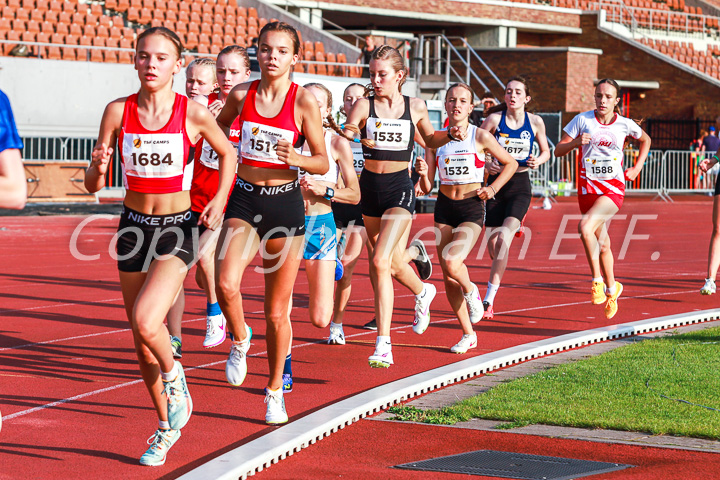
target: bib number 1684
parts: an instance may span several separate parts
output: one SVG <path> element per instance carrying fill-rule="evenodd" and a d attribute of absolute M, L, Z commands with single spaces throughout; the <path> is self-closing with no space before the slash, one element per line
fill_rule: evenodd
<path fill-rule="evenodd" d="M 131 156 L 134 165 L 147 166 L 147 165 L 158 166 L 162 164 L 171 165 L 173 164 L 171 153 L 167 153 L 161 160 L 161 155 L 158 153 L 151 153 L 153 154 L 143 153 L 138 154 L 133 152 Z"/>

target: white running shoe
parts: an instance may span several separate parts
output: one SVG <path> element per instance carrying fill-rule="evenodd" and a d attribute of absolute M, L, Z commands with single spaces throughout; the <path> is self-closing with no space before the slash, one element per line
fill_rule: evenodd
<path fill-rule="evenodd" d="M 265 403 L 267 404 L 266 417 L 266 423 L 272 425 L 282 424 L 288 422 L 288 416 L 286 411 L 283 393 L 283 389 L 281 388 L 275 391 L 265 388 Z"/>
<path fill-rule="evenodd" d="M 169 429 L 169 430 L 158 429 L 148 440 L 147 442 L 150 446 L 148 450 L 142 455 L 139 461 L 141 465 L 152 466 L 160 466 L 164 464 L 166 460 L 167 452 L 181 436 L 180 430 Z"/>
<path fill-rule="evenodd" d="M 239 386 L 243 383 L 247 373 L 247 364 L 246 355 L 250 347 L 250 343 L 252 336 L 252 330 L 246 323 L 246 329 L 247 335 L 244 341 L 239 343 L 233 342 L 231 348 L 229 356 L 226 365 L 226 377 L 229 383 L 234 386 Z"/>
<path fill-rule="evenodd" d="M 218 315 L 207 316 L 206 323 L 207 321 L 206 330 L 206 336 L 203 342 L 203 347 L 207 348 L 211 348 L 219 345 L 225 341 L 227 329 L 226 324 L 226 319 L 222 313 Z"/>
<path fill-rule="evenodd" d="M 174 380 L 168 381 L 162 380 L 163 387 L 163 393 L 166 394 L 168 423 L 173 430 L 179 430 L 185 426 L 188 422 L 193 410 L 193 403 L 189 392 L 183 367 L 180 362 L 175 361 L 178 369 L 178 374 Z"/>
<path fill-rule="evenodd" d="M 433 284 L 425 283 L 423 292 L 420 296 L 416 296 L 415 317 L 413 324 L 413 331 L 417 334 L 423 334 L 429 325 L 430 319 L 430 312 L 429 310 L 431 303 L 436 295 L 437 290 Z"/>
<path fill-rule="evenodd" d="M 475 324 L 479 322 L 482 318 L 484 311 L 483 303 L 476 285 L 473 285 L 473 290 L 468 294 L 463 294 L 468 308 L 469 316 L 471 323 Z"/>
<path fill-rule="evenodd" d="M 716 293 L 716 285 L 714 280 L 710 278 L 709 278 L 705 280 L 705 283 L 700 292 L 703 295 L 711 295 Z"/>
<path fill-rule="evenodd" d="M 342 324 L 337 324 L 330 322 L 330 332 L 328 340 L 328 344 L 333 345 L 345 345 L 345 339 Z"/>
<path fill-rule="evenodd" d="M 374 353 L 369 358 L 369 365 L 374 368 L 389 368 L 389 366 L 393 364 L 392 346 L 390 342 L 385 342 L 387 343 L 381 345 L 380 343 L 376 342 L 376 347 Z"/>
<path fill-rule="evenodd" d="M 464 354 L 470 349 L 477 347 L 477 336 L 474 332 L 473 334 L 464 334 L 460 341 L 450 349 L 452 353 L 460 354 Z"/>

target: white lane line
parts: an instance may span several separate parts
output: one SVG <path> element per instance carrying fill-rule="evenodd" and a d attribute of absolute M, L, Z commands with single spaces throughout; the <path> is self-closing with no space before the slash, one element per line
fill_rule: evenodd
<path fill-rule="evenodd" d="M 78 395 L 21 411 L 2 417 L 3 421 L 10 420 L 25 415 L 64 404 L 73 401 L 127 386 L 134 385 L 141 382 L 143 380 L 135 380 Z M 588 303 L 587 301 L 562 304 L 548 305 L 504 312 L 502 313 L 509 313 L 562 307 Z M 193 367 L 186 368 L 185 371 L 190 371 L 212 367 L 223 364 L 227 360 L 221 360 Z M 695 292 L 695 290 L 685 290 L 687 291 L 668 292 L 657 294 L 650 294 L 626 298 L 642 298 Z M 326 342 L 322 339 L 315 342 L 310 342 L 293 346 L 292 348 L 301 348 Z M 350 338 L 363 335 L 374 334 L 373 330 L 347 336 L 346 338 Z M 455 317 L 433 322 L 431 323 L 442 323 L 452 321 L 458 321 Z M 412 325 L 404 325 L 392 328 L 392 330 L 408 329 Z M 268 351 L 264 351 L 247 356 L 254 357 L 265 355 Z M 127 330 L 108 332 L 113 333 L 122 332 Z M 258 311 L 253 313 L 260 313 L 263 311 Z"/>

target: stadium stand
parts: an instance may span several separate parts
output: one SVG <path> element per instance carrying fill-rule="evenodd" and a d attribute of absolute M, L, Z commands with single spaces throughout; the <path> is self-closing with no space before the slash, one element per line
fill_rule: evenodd
<path fill-rule="evenodd" d="M 0 20 L 0 39 L 18 43 L 2 43 L 0 50 L 1 55 L 9 55 L 16 45 L 24 43 L 29 46 L 31 56 L 59 60 L 87 60 L 95 62 L 132 63 L 134 52 L 126 50 L 134 48 L 134 41 L 142 30 L 151 26 L 165 26 L 178 33 L 186 49 L 186 57 L 190 59 L 198 55 L 216 55 L 224 45 L 234 44 L 247 47 L 265 24 L 277 19 L 260 17 L 256 8 L 239 6 L 226 0 L 196 1 L 189 2 L 170 0 L 107 0 L 103 2 L 85 3 L 74 0 L 10 0 L 5 2 Z M 316 42 L 318 49 L 310 49 L 311 54 L 304 53 L 302 68 L 306 72 L 328 75 L 339 75 L 356 70 L 338 65 L 324 65 L 328 60 L 322 42 Z M 316 68 L 314 61 L 324 63 Z M 72 48 L 76 46 L 101 48 Z M 340 55 L 333 54 L 333 61 Z M 341 58 L 348 61 L 344 53 Z"/>

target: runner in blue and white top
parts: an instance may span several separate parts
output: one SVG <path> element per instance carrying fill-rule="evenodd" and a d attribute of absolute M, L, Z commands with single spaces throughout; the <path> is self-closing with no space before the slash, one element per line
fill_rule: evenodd
<path fill-rule="evenodd" d="M 471 281 L 464 260 L 473 248 L 482 231 L 485 214 L 485 200 L 493 198 L 513 175 L 517 168 L 517 163 L 489 132 L 468 123 L 473 107 L 473 93 L 468 85 L 460 83 L 451 86 L 446 95 L 445 107 L 449 118 L 449 127 L 460 126 L 467 128 L 467 137 L 461 141 L 451 142 L 435 150 L 426 149 L 427 164 L 420 159 L 416 163 L 416 169 L 420 175 L 420 186 L 426 194 L 432 189 L 436 168 L 440 178 L 440 188 L 434 212 L 435 228 L 441 233 L 438 249 L 447 298 L 461 325 L 463 332 L 461 340 L 451 348 L 451 352 L 461 354 L 477 346 L 477 337 L 472 328 L 472 324 L 479 322 L 483 314 L 483 307 L 477 286 Z M 485 184 L 484 180 L 486 152 L 493 155 L 504 168 L 492 183 Z"/>
<path fill-rule="evenodd" d="M 483 123 L 482 128 L 494 134 L 498 141 L 518 163 L 519 167 L 500 194 L 487 202 L 485 225 L 490 235 L 488 250 L 493 260 L 486 294 L 483 302 L 485 310 L 483 319 L 492 319 L 494 314 L 493 309 L 494 300 L 507 265 L 509 248 L 516 232 L 520 231 L 532 198 L 532 189 L 528 172 L 529 168 L 535 169 L 551 158 L 542 117 L 526 112 L 526 106 L 531 100 L 527 81 L 521 77 L 512 77 L 506 87 L 504 103 L 490 110 L 492 112 Z M 487 164 L 488 182 L 493 182 L 502 168 L 494 159 Z M 533 151 L 535 142 L 540 150 L 536 157 Z"/>

